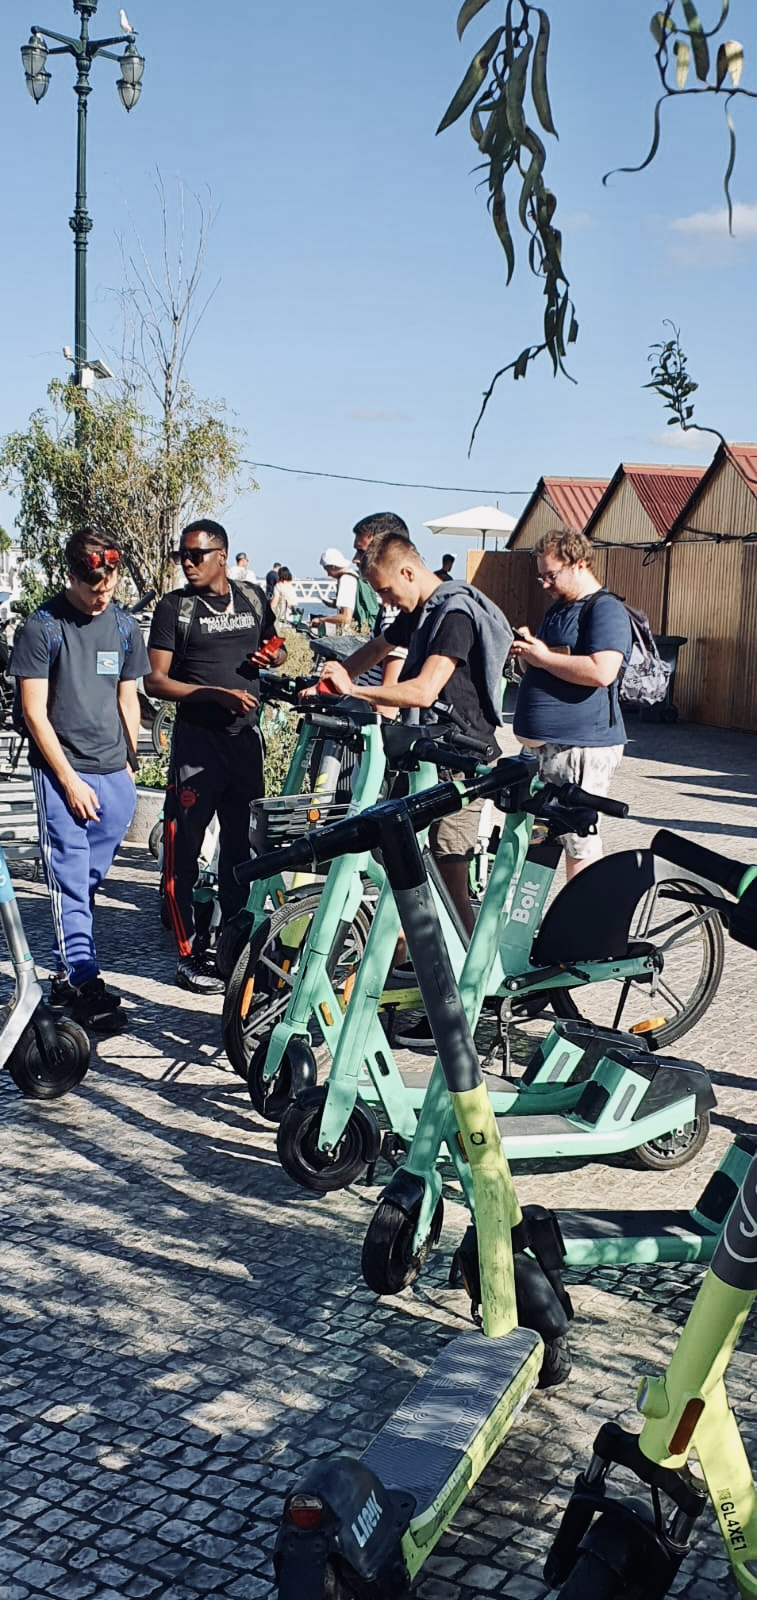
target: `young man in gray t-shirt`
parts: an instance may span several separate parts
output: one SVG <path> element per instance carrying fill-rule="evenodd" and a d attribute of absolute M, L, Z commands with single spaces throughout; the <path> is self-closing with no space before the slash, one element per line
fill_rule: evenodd
<path fill-rule="evenodd" d="M 135 812 L 136 796 L 132 765 L 141 723 L 136 680 L 149 671 L 149 660 L 136 619 L 112 604 L 120 566 L 120 551 L 111 536 L 85 528 L 67 542 L 68 586 L 30 616 L 16 635 L 9 671 L 18 681 L 38 813 L 43 870 L 50 894 L 55 940 L 51 1002 L 67 1006 L 79 1022 L 103 1032 L 121 1026 L 120 997 L 104 987 L 94 945 L 92 908 L 95 891 L 104 878 Z"/>

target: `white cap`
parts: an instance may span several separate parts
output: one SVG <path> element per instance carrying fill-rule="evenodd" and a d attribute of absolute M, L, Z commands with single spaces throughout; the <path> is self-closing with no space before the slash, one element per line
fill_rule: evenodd
<path fill-rule="evenodd" d="M 323 568 L 334 567 L 339 567 L 346 568 L 352 565 L 350 558 L 346 557 L 337 547 L 329 547 L 323 551 L 320 557 L 320 563 Z"/>

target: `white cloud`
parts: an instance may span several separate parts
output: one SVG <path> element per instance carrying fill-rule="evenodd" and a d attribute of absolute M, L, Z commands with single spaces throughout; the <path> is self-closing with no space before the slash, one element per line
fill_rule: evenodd
<path fill-rule="evenodd" d="M 670 224 L 671 230 L 677 233 L 705 237 L 728 235 L 728 210 L 724 207 L 707 212 L 698 212 L 674 219 Z M 733 233 L 735 238 L 757 237 L 757 205 L 748 205 L 736 202 L 733 207 Z"/>
<path fill-rule="evenodd" d="M 650 442 L 655 447 L 673 453 L 684 453 L 700 456 L 700 464 L 708 464 L 716 447 L 717 442 L 713 435 L 694 428 L 683 430 L 679 426 L 667 428 L 662 432 L 651 437 Z"/>

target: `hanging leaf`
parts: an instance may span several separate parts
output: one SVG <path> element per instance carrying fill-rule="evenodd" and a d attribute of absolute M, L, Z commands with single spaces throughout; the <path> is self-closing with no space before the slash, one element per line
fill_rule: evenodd
<path fill-rule="evenodd" d="M 688 25 L 689 33 L 694 59 L 695 72 L 700 81 L 706 82 L 709 71 L 709 52 L 705 32 L 695 6 L 692 0 L 681 0 L 683 10 Z"/>
<path fill-rule="evenodd" d="M 522 144 L 525 140 L 527 129 L 524 107 L 528 66 L 534 38 L 528 33 L 525 46 L 511 63 L 505 87 L 505 98 L 509 123 L 514 138 Z"/>
<path fill-rule="evenodd" d="M 729 133 L 729 159 L 724 179 L 724 189 L 728 211 L 728 220 L 729 234 L 733 235 L 733 207 L 730 189 L 730 182 L 734 167 L 736 154 L 736 141 L 734 124 L 728 108 L 730 95 L 726 101 L 725 117 Z"/>
<path fill-rule="evenodd" d="M 534 104 L 540 122 L 545 131 L 558 137 L 553 120 L 546 79 L 547 57 L 550 34 L 549 18 L 545 12 L 537 7 L 539 19 L 539 30 L 535 46 L 531 82 L 531 91 Z"/>
<path fill-rule="evenodd" d="M 507 285 L 511 281 L 515 266 L 515 252 L 511 232 L 507 221 L 505 195 L 503 190 L 499 190 L 491 199 L 491 213 L 495 229 L 505 252 L 507 263 Z"/>
<path fill-rule="evenodd" d="M 685 87 L 690 65 L 691 51 L 689 43 L 683 39 L 677 39 L 674 45 L 674 51 L 676 59 L 676 86 L 680 90 Z"/>
<path fill-rule="evenodd" d="M 734 87 L 738 86 L 742 75 L 744 56 L 743 46 L 737 41 L 725 41 L 719 47 L 717 57 L 716 76 L 717 88 L 721 87 L 725 79 L 726 75 L 730 75 Z"/>
<path fill-rule="evenodd" d="M 660 135 L 660 108 L 667 94 L 659 98 L 654 108 L 653 127 L 653 137 L 651 145 L 645 160 L 639 166 L 619 167 L 605 174 L 601 180 L 605 186 L 611 176 L 621 173 L 637 173 L 643 170 L 651 163 L 655 156 L 659 145 Z"/>
<path fill-rule="evenodd" d="M 650 22 L 650 30 L 657 44 L 662 45 L 666 42 L 668 34 L 676 31 L 675 25 L 668 14 L 660 11 L 654 14 Z"/>
<path fill-rule="evenodd" d="M 489 2 L 489 0 L 465 0 L 458 15 L 457 22 L 457 30 L 458 38 L 461 39 L 464 31 L 469 23 Z"/>
<path fill-rule="evenodd" d="M 513 364 L 513 378 L 517 380 L 526 376 L 528 364 L 532 352 L 530 347 L 526 347 Z"/>
<path fill-rule="evenodd" d="M 471 103 L 482 84 L 505 28 L 500 27 L 493 33 L 479 52 L 475 55 L 465 76 L 436 130 L 437 134 L 443 131 L 458 119 Z"/>

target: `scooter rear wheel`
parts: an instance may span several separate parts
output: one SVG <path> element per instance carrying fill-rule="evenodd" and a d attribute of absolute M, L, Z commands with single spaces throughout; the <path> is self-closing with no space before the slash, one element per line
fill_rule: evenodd
<path fill-rule="evenodd" d="M 659 1171 L 675 1170 L 693 1160 L 705 1144 L 710 1130 L 709 1113 L 704 1112 L 692 1121 L 666 1135 L 641 1145 L 632 1152 L 634 1162 L 644 1168 Z"/>
<path fill-rule="evenodd" d="M 155 716 L 150 730 L 153 747 L 158 757 L 167 754 L 170 747 L 176 712 L 174 703 L 164 702 L 160 707 Z"/>
<path fill-rule="evenodd" d="M 417 1211 L 410 1215 L 390 1200 L 379 1201 L 364 1238 L 361 1261 L 362 1276 L 368 1288 L 378 1295 L 397 1294 L 416 1279 L 431 1251 L 437 1245 L 442 1229 L 444 1212 L 443 1201 L 440 1197 L 434 1212 L 429 1232 L 419 1249 L 413 1254 L 413 1242 L 417 1224 Z"/>
<path fill-rule="evenodd" d="M 314 1193 L 324 1194 L 344 1188 L 361 1176 L 368 1164 L 363 1118 L 367 1115 L 364 1107 L 356 1105 L 334 1150 L 328 1154 L 318 1149 L 318 1140 L 327 1090 L 325 1086 L 316 1086 L 289 1103 L 283 1111 L 277 1134 L 277 1152 L 283 1169 L 293 1181 Z"/>
<path fill-rule="evenodd" d="M 90 1043 L 86 1031 L 70 1018 L 62 1017 L 55 1020 L 57 1043 L 57 1061 L 49 1063 L 42 1052 L 33 1024 L 29 1025 L 8 1058 L 7 1066 L 14 1083 L 25 1096 L 43 1100 L 53 1100 L 61 1097 L 79 1084 L 86 1074 L 90 1060 Z"/>
<path fill-rule="evenodd" d="M 317 1080 L 317 1068 L 314 1055 L 308 1043 L 301 1038 L 289 1043 L 275 1076 L 266 1078 L 264 1072 L 269 1046 L 268 1040 L 263 1040 L 256 1049 L 250 1062 L 247 1078 L 248 1090 L 253 1107 L 258 1115 L 271 1122 L 279 1122 L 288 1106 L 300 1092 L 315 1085 Z"/>
<path fill-rule="evenodd" d="M 664 1050 L 698 1023 L 717 993 L 724 962 L 724 941 L 721 921 L 716 910 L 702 910 L 689 884 L 665 879 L 641 897 L 630 922 L 629 949 L 638 944 L 655 947 L 662 955 L 662 966 L 653 998 L 651 978 L 638 977 L 626 981 L 608 980 L 570 989 L 555 989 L 546 997 L 558 1016 L 628 1030 L 659 1013 L 665 1020 L 653 1028 L 655 1043 Z"/>

